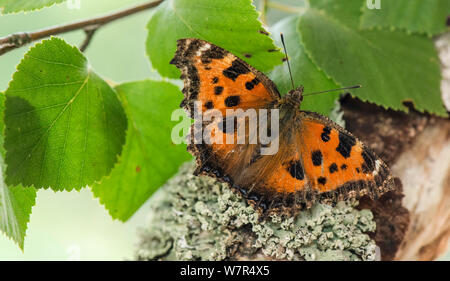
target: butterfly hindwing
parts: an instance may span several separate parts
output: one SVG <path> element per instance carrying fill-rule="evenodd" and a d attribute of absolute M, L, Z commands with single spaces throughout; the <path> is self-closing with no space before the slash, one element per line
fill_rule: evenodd
<path fill-rule="evenodd" d="M 340 200 L 353 197 L 359 197 L 363 195 L 368 195 L 372 197 L 377 197 L 386 191 L 392 188 L 393 182 L 388 168 L 384 162 L 369 148 L 365 146 L 362 142 L 337 124 L 327 118 L 315 113 L 309 112 L 302 112 L 297 122 L 301 132 L 298 141 L 299 150 L 301 151 L 305 175 L 312 189 L 329 196 L 333 201 L 335 196 L 344 198 L 335 198 Z M 327 197 L 323 197 L 320 201 L 326 201 Z"/>
<path fill-rule="evenodd" d="M 300 111 L 298 110 L 295 118 L 282 125 L 280 137 L 280 147 L 277 153 L 273 155 L 261 156 L 258 160 L 238 165 L 238 168 L 229 170 L 233 173 L 231 179 L 234 184 L 247 199 L 264 211 L 292 211 L 310 207 L 313 203 L 318 202 L 331 204 L 351 198 L 359 198 L 366 195 L 372 198 L 377 198 L 394 187 L 394 183 L 387 165 L 370 149 L 350 133 L 329 119 L 316 113 Z M 239 159 L 239 155 L 234 157 Z"/>

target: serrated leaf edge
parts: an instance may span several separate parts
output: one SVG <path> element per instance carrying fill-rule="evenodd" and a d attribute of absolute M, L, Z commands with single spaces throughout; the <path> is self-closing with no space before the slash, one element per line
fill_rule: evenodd
<path fill-rule="evenodd" d="M 16 10 L 17 11 L 4 12 L 5 8 L 4 6 L 0 6 L 0 15 L 9 15 L 21 13 L 23 12 L 24 13 L 32 12 L 46 8 L 53 7 L 51 6 L 63 4 L 66 0 L 61 1 L 63 2 L 58 3 L 54 2 L 54 3 L 45 4 L 44 6 L 40 7 L 33 8 L 28 10 L 24 9 Z"/>
<path fill-rule="evenodd" d="M 254 9 L 249 13 L 249 17 L 257 16 L 255 18 L 258 24 L 258 31 L 261 35 L 269 39 L 271 43 L 274 48 L 273 49 L 278 51 L 281 55 L 280 57 L 280 61 L 269 69 L 264 70 L 264 73 L 271 71 L 274 67 L 282 63 L 281 59 L 283 54 L 280 49 L 275 43 L 273 39 L 270 35 L 271 33 L 266 29 L 265 29 L 263 24 L 260 20 L 259 17 L 262 12 L 258 11 L 252 0 L 246 0 L 250 5 Z M 161 77 L 169 79 L 176 79 L 180 76 L 178 74 L 173 77 L 167 76 L 159 72 L 158 69 L 154 68 L 148 51 L 147 47 L 145 52 L 149 63 L 151 68 L 157 72 Z M 207 38 L 201 34 L 190 26 L 186 24 L 184 19 L 177 14 L 177 16 L 183 23 L 187 27 L 192 31 L 200 36 L 199 39 Z M 152 19 L 155 14 L 162 5 L 161 5 L 156 9 L 154 10 L 151 16 L 146 25 L 147 35 L 150 30 L 149 26 Z M 241 54 L 229 51 L 240 58 L 245 60 Z M 146 42 L 146 47 L 148 43 L 149 37 L 147 37 Z M 264 33 L 260 32 L 259 31 L 264 31 Z"/>
<path fill-rule="evenodd" d="M 387 29 L 391 31 L 396 31 L 394 30 L 402 31 L 409 35 L 415 34 L 428 36 L 426 37 L 430 38 L 445 33 L 445 32 L 450 30 L 448 27 L 442 27 L 439 31 L 435 33 L 429 32 L 423 29 L 421 30 L 416 30 L 418 31 L 411 30 L 404 26 L 397 26 L 390 24 L 385 25 L 369 24 L 364 24 L 364 18 L 367 17 L 367 12 L 370 11 L 364 7 L 366 7 L 366 3 L 364 3 L 360 9 L 361 13 L 361 15 L 359 19 L 359 30 L 366 30 L 370 31 L 377 30 L 382 30 Z"/>
<path fill-rule="evenodd" d="M 352 91 L 348 91 L 353 98 L 358 98 L 359 100 L 379 106 L 386 110 L 390 110 L 399 111 L 407 113 L 409 112 L 409 108 L 403 105 L 404 106 L 396 108 L 388 106 L 383 104 L 368 100 L 367 98 L 362 98 L 352 93 Z M 306 46 L 303 41 L 303 37 L 301 35 L 300 37 L 305 48 L 305 52 L 312 61 L 318 68 L 318 69 L 323 71 L 327 77 L 328 77 L 338 85 L 341 87 L 344 87 L 342 83 L 331 77 L 325 70 L 320 67 L 310 51 Z M 327 17 L 337 25 L 339 25 L 353 33 L 355 32 L 335 18 L 327 14 L 325 11 L 314 8 L 310 8 L 310 10 L 315 11 Z M 433 113 L 428 110 L 415 107 L 415 102 L 410 101 L 414 104 L 414 109 L 421 113 L 425 113 L 438 116 L 445 117 L 449 115 L 442 115 L 438 113 Z M 367 41 L 367 39 L 357 34 L 359 38 L 360 37 Z"/>
<path fill-rule="evenodd" d="M 94 190 L 94 185 L 100 185 L 106 180 L 111 179 L 112 173 L 117 167 L 123 163 L 123 152 L 125 147 L 128 143 L 128 139 L 131 127 L 127 125 L 127 129 L 125 133 L 125 142 L 122 147 L 122 152 L 117 158 L 116 162 L 112 168 L 110 173 L 101 179 L 96 181 L 90 188 L 94 196 L 94 198 L 98 199 L 99 203 L 104 206 L 110 215 L 113 220 L 117 220 L 123 222 L 125 222 L 132 217 L 125 218 L 125 219 L 118 216 L 111 211 L 106 205 L 104 199 L 99 196 Z M 128 123 L 132 122 L 133 119 L 131 114 L 125 104 L 127 101 L 123 97 L 118 94 L 116 88 L 126 84 L 137 83 L 151 82 L 152 83 L 165 83 L 175 87 L 178 89 L 180 88 L 178 86 L 168 81 L 161 80 L 148 79 L 129 81 L 116 85 L 114 88 L 124 108 L 127 118 Z"/>
<path fill-rule="evenodd" d="M 8 90 L 16 75 L 19 70 L 19 67 L 26 58 L 27 60 L 27 54 L 36 48 L 40 47 L 46 43 L 53 40 L 61 42 L 71 47 L 75 51 L 82 55 L 84 59 L 86 74 L 88 79 L 91 72 L 91 68 L 87 59 L 81 51 L 74 45 L 68 43 L 63 39 L 59 37 L 55 36 L 50 36 L 50 38 L 42 40 L 43 41 L 38 42 L 29 48 L 28 50 L 20 61 L 15 67 L 15 71 L 11 77 L 11 79 L 8 83 L 8 87 L 3 94 Z M 24 186 L 27 187 L 32 187 L 37 190 L 41 189 L 46 190 L 51 190 L 55 193 L 62 192 L 70 192 L 75 190 L 79 193 L 82 189 L 89 188 L 89 185 L 82 186 L 69 188 L 65 187 L 60 189 L 56 189 L 50 186 L 42 186 L 38 188 L 35 188 L 34 185 Z M 103 77 L 96 73 L 95 74 L 107 84 L 117 97 L 120 101 L 120 98 L 115 88 L 110 85 Z M 117 164 L 118 159 L 121 154 L 121 152 L 115 155 L 116 159 Z M 100 181 L 105 177 L 109 175 L 105 175 L 101 179 L 97 180 Z M 93 181 L 92 185 L 96 183 L 97 181 Z M 125 144 L 125 142 L 122 146 L 122 151 Z M 114 167 L 114 165 L 111 169 L 110 174 Z M 6 123 L 5 126 L 6 129 Z M 6 160 L 5 163 L 6 166 Z"/>

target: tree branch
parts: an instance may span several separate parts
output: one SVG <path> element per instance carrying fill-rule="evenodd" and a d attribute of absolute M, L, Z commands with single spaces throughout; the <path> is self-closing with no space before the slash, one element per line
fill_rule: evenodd
<path fill-rule="evenodd" d="M 0 56 L 12 50 L 23 46 L 37 40 L 51 36 L 76 30 L 84 29 L 86 33 L 86 38 L 81 47 L 85 49 L 89 43 L 96 30 L 102 26 L 110 22 L 157 6 L 163 2 L 163 0 L 158 0 L 154 1 L 148 2 L 139 5 L 114 12 L 101 16 L 83 20 L 63 25 L 60 25 L 47 28 L 32 32 L 16 33 L 0 38 Z"/>

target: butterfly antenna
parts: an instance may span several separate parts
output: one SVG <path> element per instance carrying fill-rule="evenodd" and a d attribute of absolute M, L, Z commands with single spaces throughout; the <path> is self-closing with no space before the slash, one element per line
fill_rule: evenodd
<path fill-rule="evenodd" d="M 291 70 L 290 63 L 288 57 L 286 46 L 284 40 L 284 38 L 283 33 L 280 33 L 281 41 L 284 49 L 286 61 L 287 61 L 288 69 L 289 69 L 289 73 L 292 85 L 292 90 L 296 89 L 295 88 L 293 79 Z"/>
<path fill-rule="evenodd" d="M 336 91 L 352 89 L 360 88 L 363 86 L 359 85 L 356 85 L 354 86 L 341 88 L 329 90 L 317 92 L 309 93 L 303 95 L 303 96 L 307 96 L 319 94 L 324 93 Z"/>

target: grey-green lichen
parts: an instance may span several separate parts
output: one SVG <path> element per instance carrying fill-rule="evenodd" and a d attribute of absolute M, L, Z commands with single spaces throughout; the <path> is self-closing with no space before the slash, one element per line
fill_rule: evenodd
<path fill-rule="evenodd" d="M 231 191 L 227 184 L 221 183 L 210 177 L 197 177 L 192 175 L 193 167 L 192 163 L 186 163 L 180 169 L 179 173 L 152 196 L 149 224 L 140 234 L 140 241 L 135 258 L 142 260 L 152 260 L 156 259 L 167 260 L 376 260 L 376 245 L 366 233 L 376 230 L 372 214 L 369 210 L 358 210 L 354 208 L 358 202 L 340 202 L 334 208 L 328 205 L 318 204 L 294 217 L 282 217 L 274 214 L 265 220 L 260 220 L 259 215 L 245 200 Z"/>

